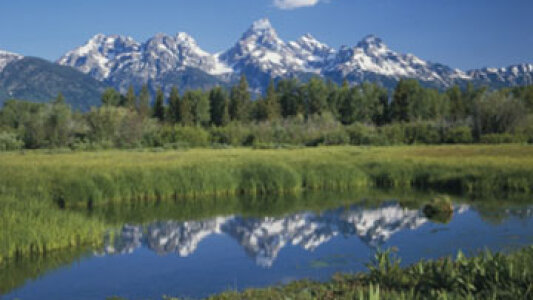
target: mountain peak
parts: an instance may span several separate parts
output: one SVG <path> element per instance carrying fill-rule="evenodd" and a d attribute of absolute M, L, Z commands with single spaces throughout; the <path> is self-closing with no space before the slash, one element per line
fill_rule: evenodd
<path fill-rule="evenodd" d="M 314 36 L 309 33 L 307 33 L 305 34 L 299 38 L 299 41 L 306 43 L 312 43 L 314 44 L 319 43 L 321 44 Z"/>
<path fill-rule="evenodd" d="M 178 43 L 195 44 L 196 44 L 196 41 L 192 36 L 185 32 L 180 32 L 176 34 L 176 39 Z"/>
<path fill-rule="evenodd" d="M 269 19 L 267 18 L 263 18 L 256 21 L 252 24 L 251 29 L 255 31 L 259 31 L 273 29 L 273 28 Z"/>
<path fill-rule="evenodd" d="M 382 39 L 376 36 L 376 35 L 371 34 L 369 35 L 368 35 L 359 42 L 357 46 L 359 47 L 366 48 L 370 46 L 381 47 L 385 46 L 385 45 Z"/>
<path fill-rule="evenodd" d="M 88 40 L 88 44 L 90 42 L 96 42 L 104 40 L 107 36 L 106 35 L 101 33 L 97 33 Z"/>
<path fill-rule="evenodd" d="M 22 57 L 21 55 L 11 52 L 3 50 L 0 49 L 0 56 L 13 56 Z"/>
<path fill-rule="evenodd" d="M 310 33 L 306 33 L 306 34 L 300 37 L 297 42 L 301 45 L 306 45 L 310 48 L 321 49 L 330 49 L 330 47 L 324 43 L 323 43 L 318 40 L 312 35 Z"/>
<path fill-rule="evenodd" d="M 264 18 L 254 22 L 245 33 L 242 39 L 247 39 L 251 37 L 269 37 L 274 39 L 278 39 L 277 33 L 270 22 L 268 18 Z"/>

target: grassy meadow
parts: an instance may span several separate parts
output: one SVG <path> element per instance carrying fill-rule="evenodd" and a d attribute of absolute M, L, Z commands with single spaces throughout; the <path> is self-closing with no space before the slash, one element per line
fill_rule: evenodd
<path fill-rule="evenodd" d="M 528 195 L 533 189 L 533 151 L 529 146 L 513 145 L 495 146 L 416 146 L 394 147 L 329 147 L 278 149 L 237 148 L 233 149 L 194 149 L 182 151 L 138 150 L 125 151 L 77 152 L 24 151 L 0 153 L 0 213 L 2 224 L 0 231 L 0 258 L 45 253 L 52 250 L 97 243 L 101 240 L 102 234 L 112 221 L 101 215 L 91 216 L 85 211 L 97 211 L 100 206 L 113 205 L 126 214 L 127 210 L 120 208 L 135 202 L 150 202 L 172 199 L 181 199 L 193 202 L 197 199 L 209 197 L 219 200 L 219 206 L 231 197 L 242 196 L 250 201 L 267 196 L 273 199 L 282 195 L 293 195 L 312 190 L 349 191 L 356 188 L 392 188 L 404 190 L 428 190 L 463 195 Z M 228 200 L 228 207 L 242 207 L 244 202 L 230 204 Z M 142 212 L 136 211 L 137 216 L 142 219 Z"/>

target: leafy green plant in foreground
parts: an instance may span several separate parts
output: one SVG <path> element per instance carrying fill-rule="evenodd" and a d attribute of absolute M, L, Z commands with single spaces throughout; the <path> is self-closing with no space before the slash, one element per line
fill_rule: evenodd
<path fill-rule="evenodd" d="M 422 261 L 405 268 L 399 268 L 399 261 L 389 250 L 382 252 L 377 252 L 369 265 L 369 272 L 350 275 L 337 275 L 330 281 L 323 283 L 303 280 L 294 282 L 284 286 L 279 286 L 262 289 L 252 289 L 241 292 L 228 292 L 213 296 L 208 299 L 366 299 L 509 299 L 533 299 L 533 247 L 528 247 L 508 255 L 497 253 L 485 252 L 470 258 L 459 252 L 455 259 L 448 257 L 432 261 Z"/>

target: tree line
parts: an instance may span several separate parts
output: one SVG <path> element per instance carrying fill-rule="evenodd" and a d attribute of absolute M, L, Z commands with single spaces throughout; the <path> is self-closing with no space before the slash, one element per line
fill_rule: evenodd
<path fill-rule="evenodd" d="M 208 90 L 187 90 L 182 93 L 174 86 L 166 96 L 161 87 L 152 95 L 147 86 L 143 86 L 137 94 L 132 86 L 123 94 L 112 88 L 105 89 L 101 97 L 102 105 L 84 113 L 72 111 L 60 94 L 51 103 L 41 104 L 13 100 L 7 101 L 0 111 L 0 150 L 27 148 L 71 148 L 154 147 L 179 144 L 192 146 L 274 144 L 360 144 L 508 142 L 527 142 L 533 140 L 533 87 L 529 86 L 491 90 L 470 85 L 463 88 L 455 85 L 444 92 L 424 87 L 415 79 L 401 79 L 392 92 L 374 83 L 350 85 L 346 81 L 341 85 L 315 77 L 304 83 L 294 79 L 282 79 L 276 82 L 271 81 L 264 95 L 253 99 L 246 77 L 242 76 L 239 82 L 228 89 L 219 86 Z"/>

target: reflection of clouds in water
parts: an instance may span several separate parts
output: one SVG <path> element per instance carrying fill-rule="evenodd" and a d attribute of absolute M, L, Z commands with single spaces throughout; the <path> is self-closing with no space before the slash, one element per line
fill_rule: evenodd
<path fill-rule="evenodd" d="M 364 242 L 372 247 L 376 247 L 384 243 L 396 233 L 402 230 L 413 230 L 428 222 L 421 211 L 403 208 L 397 204 L 386 204 L 379 208 L 369 209 L 358 207 L 353 207 L 347 210 L 343 209 L 332 210 L 319 214 L 305 212 L 281 217 L 245 218 L 235 216 L 221 217 L 199 221 L 178 222 L 172 221 L 156 222 L 147 226 L 124 226 L 121 232 L 107 243 L 104 250 L 106 254 L 129 253 L 143 244 L 152 250 L 159 254 L 175 253 L 183 258 L 192 254 L 204 238 L 214 234 L 225 234 L 235 239 L 256 262 L 259 266 L 270 267 L 282 249 L 288 245 L 298 246 L 311 252 L 337 235 L 347 236 L 358 236 Z M 462 213 L 469 209 L 465 204 L 455 207 L 455 213 Z"/>

